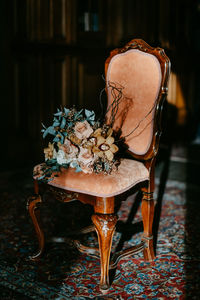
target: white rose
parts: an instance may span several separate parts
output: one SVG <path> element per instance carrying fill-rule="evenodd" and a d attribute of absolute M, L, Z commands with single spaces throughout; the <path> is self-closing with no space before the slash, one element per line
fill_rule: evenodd
<path fill-rule="evenodd" d="M 56 157 L 58 164 L 62 165 L 63 164 L 67 164 L 72 160 L 67 158 L 66 157 L 65 152 L 64 151 L 60 149 L 57 153 L 57 157 Z"/>

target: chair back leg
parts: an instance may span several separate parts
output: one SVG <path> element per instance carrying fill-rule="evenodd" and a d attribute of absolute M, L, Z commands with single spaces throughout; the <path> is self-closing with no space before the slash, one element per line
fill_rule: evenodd
<path fill-rule="evenodd" d="M 153 158 L 148 161 L 146 161 L 146 167 L 149 169 L 150 179 L 147 185 L 142 188 L 143 195 L 142 202 L 142 209 L 143 227 L 144 231 L 143 234 L 143 241 L 145 242 L 146 246 L 144 250 L 143 251 L 144 255 L 144 259 L 147 261 L 152 261 L 155 257 L 154 249 L 153 236 L 153 229 L 152 231 L 154 216 L 154 202 L 153 195 L 155 184 L 155 162 L 156 160 L 154 156 Z"/>
<path fill-rule="evenodd" d="M 152 192 L 148 193 L 143 192 L 142 207 L 142 214 L 144 231 L 143 235 L 143 239 L 146 245 L 143 251 L 144 255 L 144 259 L 147 261 L 152 261 L 155 257 L 153 243 L 153 237 L 152 230 L 154 215 L 154 205 L 153 194 Z"/>

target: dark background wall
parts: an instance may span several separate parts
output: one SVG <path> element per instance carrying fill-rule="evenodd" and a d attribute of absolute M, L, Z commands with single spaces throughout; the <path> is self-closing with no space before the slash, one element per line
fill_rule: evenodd
<path fill-rule="evenodd" d="M 163 47 L 170 58 L 172 63 L 172 76 L 170 80 L 169 101 L 177 110 L 176 124 L 187 129 L 187 136 L 191 137 L 195 134 L 196 118 L 198 119 L 199 95 L 198 61 L 200 44 L 199 37 L 200 1 L 178 0 L 39 0 L 2 0 L 0 5 L 1 35 L 1 116 L 0 121 L 1 134 L 2 168 L 18 167 L 37 162 L 43 157 L 42 152 L 43 143 L 40 131 L 42 122 L 48 125 L 51 121 L 53 112 L 60 106 L 69 106 L 85 107 L 99 111 L 99 94 L 104 85 L 102 77 L 104 73 L 104 63 L 111 49 L 122 46 L 132 38 L 142 38 L 151 45 Z"/>

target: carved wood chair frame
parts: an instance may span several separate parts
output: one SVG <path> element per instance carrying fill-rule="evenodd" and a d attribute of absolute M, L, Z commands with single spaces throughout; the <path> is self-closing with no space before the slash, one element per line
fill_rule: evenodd
<path fill-rule="evenodd" d="M 159 146 L 159 142 L 161 133 L 161 117 L 163 105 L 168 90 L 167 85 L 170 72 L 170 62 L 163 49 L 159 48 L 154 48 L 150 46 L 141 39 L 133 39 L 122 48 L 113 50 L 105 63 L 105 74 L 107 74 L 109 63 L 116 54 L 124 53 L 130 49 L 137 49 L 143 52 L 154 55 L 159 61 L 161 69 L 161 81 L 160 90 L 156 102 L 152 141 L 148 151 L 143 155 L 138 155 L 130 152 L 134 159 L 143 161 L 146 167 L 149 171 L 149 180 L 140 185 L 143 194 L 142 201 L 142 212 L 144 232 L 142 240 L 140 244 L 115 254 L 110 260 L 112 239 L 115 229 L 117 218 L 115 211 L 115 197 L 110 197 L 106 198 L 71 192 L 53 187 L 47 184 L 46 187 L 51 190 L 56 198 L 63 202 L 69 202 L 76 199 L 83 203 L 92 205 L 94 209 L 94 213 L 92 217 L 93 226 L 82 231 L 83 233 L 91 230 L 96 230 L 98 237 L 99 245 L 99 249 L 87 247 L 80 244 L 80 242 L 75 240 L 74 244 L 80 251 L 100 258 L 101 267 L 100 290 L 105 291 L 110 287 L 109 278 L 109 270 L 115 268 L 118 262 L 122 257 L 129 256 L 136 253 L 143 252 L 145 261 L 150 261 L 154 259 L 154 254 L 152 229 L 154 214 L 154 202 L 153 198 L 154 184 L 154 175 L 155 161 Z M 44 251 L 45 243 L 44 233 L 40 225 L 39 216 L 39 208 L 42 201 L 39 182 L 34 179 L 34 196 L 28 198 L 27 208 L 34 225 L 39 245 L 39 252 L 30 258 L 35 259 L 39 259 Z"/>

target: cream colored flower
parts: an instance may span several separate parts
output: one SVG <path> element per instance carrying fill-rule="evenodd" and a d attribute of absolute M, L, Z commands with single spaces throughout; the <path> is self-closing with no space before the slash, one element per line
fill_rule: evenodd
<path fill-rule="evenodd" d="M 82 141 L 82 140 L 78 138 L 75 134 L 71 134 L 69 137 L 70 141 L 75 144 L 78 145 L 80 145 Z"/>
<path fill-rule="evenodd" d="M 80 162 L 80 166 L 82 170 L 85 174 L 91 174 L 93 171 L 93 165 L 91 163 L 86 165 L 85 165 L 81 163 Z"/>
<path fill-rule="evenodd" d="M 100 128 L 96 129 L 94 133 L 93 132 L 92 136 L 97 137 L 97 136 L 101 136 L 102 130 L 103 129 Z"/>
<path fill-rule="evenodd" d="M 50 159 L 55 158 L 56 154 L 56 152 L 54 148 L 54 144 L 52 143 L 51 145 L 50 141 L 47 148 L 44 148 L 45 160 L 46 160 Z"/>
<path fill-rule="evenodd" d="M 101 128 L 97 128 L 99 129 L 96 129 L 94 133 L 91 135 L 95 137 L 102 136 L 103 129 Z M 106 137 L 112 136 L 113 130 L 112 128 L 109 128 L 106 134 Z"/>
<path fill-rule="evenodd" d="M 77 138 L 81 139 L 88 138 L 93 132 L 93 130 L 89 123 L 86 121 L 82 122 L 77 122 L 75 125 L 74 130 L 74 134 L 75 134 Z"/>
<path fill-rule="evenodd" d="M 56 157 L 58 164 L 62 165 L 63 164 L 68 164 L 71 160 L 72 159 L 68 159 L 66 156 L 66 153 L 62 150 L 60 149 L 57 153 L 57 157 Z"/>
<path fill-rule="evenodd" d="M 65 138 L 64 144 L 59 143 L 59 145 L 58 143 L 59 149 L 63 150 L 65 153 L 66 158 L 71 159 L 75 158 L 77 156 L 78 152 L 79 151 L 77 146 L 76 146 L 72 143 L 71 142 L 69 139 Z"/>
<path fill-rule="evenodd" d="M 89 150 L 91 149 L 83 148 L 81 146 L 80 151 L 78 157 L 78 162 L 83 165 L 88 165 L 93 163 L 94 161 L 94 156 L 92 152 Z"/>
<path fill-rule="evenodd" d="M 106 134 L 110 133 L 109 134 L 107 138 L 105 138 L 99 134 L 100 130 L 98 133 L 96 137 L 97 139 L 96 147 L 95 145 L 92 150 L 96 156 L 97 155 L 99 157 L 104 157 L 104 156 L 110 161 L 112 161 L 114 157 L 114 153 L 115 153 L 118 151 L 118 147 L 114 144 L 114 138 L 110 135 L 112 135 L 112 129 Z"/>

